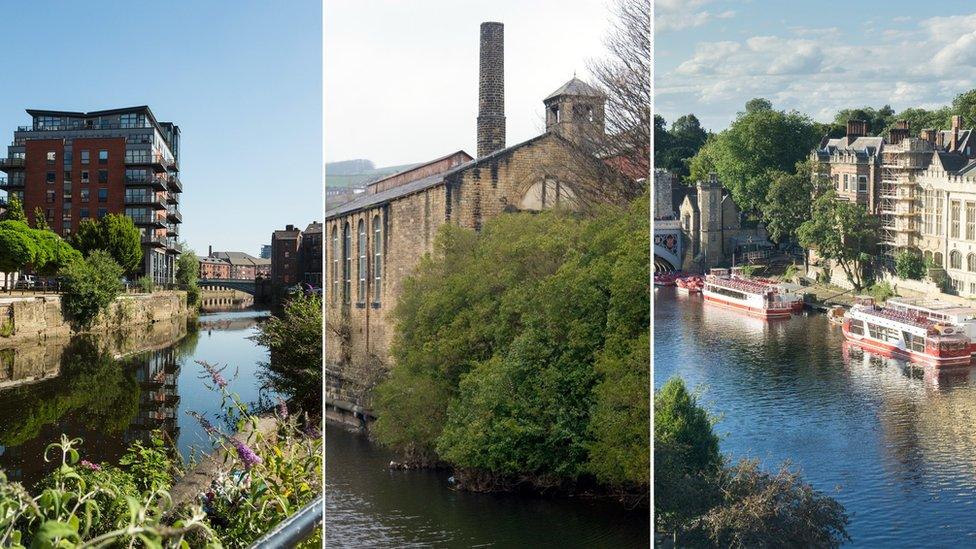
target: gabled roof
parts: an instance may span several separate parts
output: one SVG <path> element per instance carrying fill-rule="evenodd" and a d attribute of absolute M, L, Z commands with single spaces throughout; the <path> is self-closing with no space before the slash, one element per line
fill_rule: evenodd
<path fill-rule="evenodd" d="M 827 141 L 822 148 L 829 153 L 839 150 L 871 155 L 880 152 L 884 142 L 884 138 L 880 136 L 863 136 L 855 138 L 852 142 L 848 143 L 848 136 L 825 140 Z"/>
<path fill-rule="evenodd" d="M 546 101 L 562 96 L 575 96 L 598 97 L 605 97 L 600 91 L 574 76 L 574 77 L 544 99 Z"/>
<path fill-rule="evenodd" d="M 408 168 L 383 177 L 375 181 L 368 182 L 366 186 L 373 186 L 394 178 L 400 177 L 411 172 L 418 171 L 423 168 L 440 162 L 457 155 L 462 155 L 467 158 L 467 162 L 474 158 L 463 150 L 458 150 L 430 161 L 419 164 L 413 165 Z"/>

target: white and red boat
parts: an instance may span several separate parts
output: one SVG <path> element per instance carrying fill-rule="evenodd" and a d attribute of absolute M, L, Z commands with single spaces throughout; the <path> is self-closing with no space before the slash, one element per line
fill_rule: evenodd
<path fill-rule="evenodd" d="M 727 269 L 711 269 L 704 282 L 702 293 L 706 302 L 746 313 L 763 319 L 786 318 L 803 309 L 803 297 L 795 292 L 796 286 L 766 279 L 746 277 L 741 275 L 737 268 Z"/>
<path fill-rule="evenodd" d="M 971 364 L 976 347 L 973 342 L 976 334 L 976 309 L 956 305 L 936 300 L 893 298 L 888 300 L 884 306 L 878 306 L 871 297 L 857 298 L 855 303 L 844 316 L 843 331 L 845 338 L 868 351 L 887 356 L 935 366 L 962 366 Z"/>
<path fill-rule="evenodd" d="M 679 293 L 688 294 L 695 294 L 701 292 L 705 282 L 703 277 L 695 275 L 682 277 L 675 280 L 675 284 Z"/>

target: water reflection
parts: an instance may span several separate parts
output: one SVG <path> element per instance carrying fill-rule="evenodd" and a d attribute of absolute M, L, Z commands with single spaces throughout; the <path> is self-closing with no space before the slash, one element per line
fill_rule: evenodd
<path fill-rule="evenodd" d="M 660 387 L 671 375 L 681 375 L 690 386 L 703 388 L 702 402 L 722 418 L 716 429 L 723 434 L 722 449 L 736 457 L 758 457 L 770 468 L 788 458 L 801 468 L 806 479 L 841 500 L 853 515 L 851 530 L 856 545 L 897 547 L 957 545 L 976 537 L 976 400 L 976 374 L 972 368 L 937 370 L 854 350 L 846 345 L 841 331 L 822 315 L 799 317 L 759 327 L 748 317 L 660 291 L 655 292 L 655 386 Z"/>
<path fill-rule="evenodd" d="M 0 350 L 0 466 L 10 478 L 32 484 L 53 468 L 41 458 L 47 445 L 59 439 L 62 433 L 83 438 L 82 455 L 92 462 L 116 462 L 130 442 L 147 437 L 152 430 L 159 430 L 176 443 L 185 457 L 193 451 L 210 449 L 209 440 L 185 413 L 189 408 L 214 418 L 219 415 L 219 397 L 200 385 L 198 359 L 231 364 L 241 373 L 231 386 L 246 400 L 257 400 L 260 389 L 256 374 L 260 363 L 267 360 L 267 352 L 249 339 L 266 313 L 253 311 L 201 316 L 199 324 L 188 325 L 184 318 L 96 336 L 39 340 Z"/>

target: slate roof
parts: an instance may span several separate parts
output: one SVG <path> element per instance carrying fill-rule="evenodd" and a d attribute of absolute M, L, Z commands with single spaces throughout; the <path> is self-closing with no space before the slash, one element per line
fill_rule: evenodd
<path fill-rule="evenodd" d="M 828 139 L 823 147 L 829 154 L 837 150 L 848 151 L 872 155 L 879 152 L 884 142 L 884 138 L 880 136 L 870 137 L 872 136 L 864 136 L 855 138 L 851 143 L 847 143 L 847 136 L 832 139 Z"/>
<path fill-rule="evenodd" d="M 270 260 L 252 256 L 244 252 L 213 252 L 214 258 L 227 261 L 232 265 L 250 265 L 261 266 L 270 264 Z"/>
<path fill-rule="evenodd" d="M 583 81 L 574 77 L 544 99 L 544 101 L 565 95 L 595 97 L 603 97 L 604 95 L 600 91 Z"/>

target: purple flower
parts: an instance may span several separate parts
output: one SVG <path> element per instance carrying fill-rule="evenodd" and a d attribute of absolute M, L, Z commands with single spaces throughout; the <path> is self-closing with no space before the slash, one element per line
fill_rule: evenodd
<path fill-rule="evenodd" d="M 221 434 L 212 424 L 208 419 L 196 412 L 190 411 L 188 413 L 193 416 L 209 435 L 218 436 Z"/>
<path fill-rule="evenodd" d="M 81 462 L 81 466 L 87 469 L 94 471 L 99 471 L 102 469 L 100 465 L 90 462 L 86 460 L 82 460 Z"/>
<path fill-rule="evenodd" d="M 205 361 L 195 361 L 206 370 L 215 386 L 223 390 L 228 384 L 226 380 L 222 375 L 222 371 L 227 367 L 219 368 L 216 366 Z M 202 379 L 206 379 L 205 375 Z"/>
<path fill-rule="evenodd" d="M 249 447 L 243 442 L 233 438 L 233 443 L 237 451 L 239 457 L 247 469 L 249 469 L 255 465 L 262 463 L 263 460 Z"/>
<path fill-rule="evenodd" d="M 279 404 L 278 408 L 278 412 L 279 416 L 283 419 L 287 419 L 289 414 L 287 404 L 285 400 L 280 397 L 278 397 Z"/>

